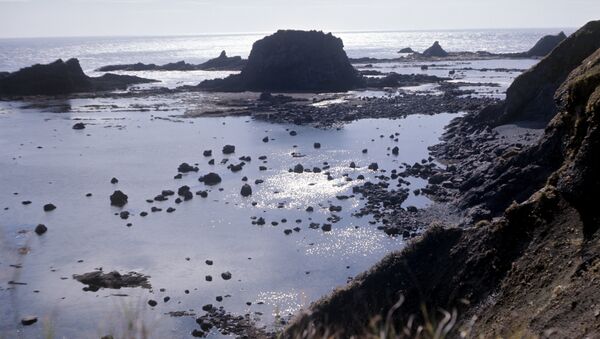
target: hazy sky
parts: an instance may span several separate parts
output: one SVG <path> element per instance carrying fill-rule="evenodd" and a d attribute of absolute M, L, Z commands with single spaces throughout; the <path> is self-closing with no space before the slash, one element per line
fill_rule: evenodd
<path fill-rule="evenodd" d="M 236 32 L 268 32 L 280 28 L 319 29 L 329 31 L 392 30 L 458 29 L 468 28 L 579 27 L 589 20 L 600 19 L 600 0 L 0 0 L 0 37 L 47 36 L 149 35 L 176 35 Z"/>

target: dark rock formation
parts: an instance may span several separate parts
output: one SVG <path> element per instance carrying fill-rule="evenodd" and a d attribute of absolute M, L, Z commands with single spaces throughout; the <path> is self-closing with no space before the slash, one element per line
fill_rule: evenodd
<path fill-rule="evenodd" d="M 557 109 L 553 97 L 556 90 L 565 80 L 570 72 L 600 47 L 600 21 L 592 21 L 587 24 L 570 36 L 554 49 L 550 55 L 543 59 L 535 66 L 515 79 L 513 83 L 507 90 L 506 99 L 502 104 L 485 109 L 476 119 L 489 124 L 494 126 L 523 121 L 534 121 L 546 124 L 555 116 Z"/>
<path fill-rule="evenodd" d="M 240 193 L 243 197 L 247 197 L 251 195 L 252 195 L 252 187 L 250 185 L 246 184 L 244 184 L 241 189 Z"/>
<path fill-rule="evenodd" d="M 76 123 L 71 127 L 75 130 L 80 130 L 85 129 L 85 124 L 80 122 L 78 123 Z"/>
<path fill-rule="evenodd" d="M 198 87 L 205 90 L 220 91 L 251 91 L 308 92 L 335 92 L 346 91 L 362 85 L 362 79 L 351 65 L 343 48 L 343 41 L 330 34 L 314 31 L 305 31 L 281 30 L 272 35 L 255 42 L 246 65 L 240 74 L 231 76 L 225 79 L 209 80 L 202 82 Z"/>
<path fill-rule="evenodd" d="M 447 57 L 448 53 L 441 47 L 438 41 L 435 41 L 434 44 L 423 52 L 422 55 L 428 57 Z"/>
<path fill-rule="evenodd" d="M 205 70 L 236 71 L 238 71 L 242 69 L 247 62 L 239 56 L 229 57 L 227 56 L 225 51 L 222 51 L 219 57 L 207 61 L 201 64 L 190 64 L 183 61 L 161 65 L 140 63 L 130 64 L 110 65 L 102 67 L 96 70 L 102 72 L 123 71 L 182 71 Z"/>
<path fill-rule="evenodd" d="M 564 40 L 567 38 L 564 32 L 560 32 L 559 34 L 555 35 L 547 35 L 541 38 L 530 50 L 525 53 L 526 56 L 531 57 L 543 57 L 549 54 L 557 46 Z"/>
<path fill-rule="evenodd" d="M 42 235 L 46 233 L 48 229 L 44 224 L 38 224 L 34 230 L 37 235 Z"/>
<path fill-rule="evenodd" d="M 431 75 L 419 74 L 398 74 L 393 72 L 381 78 L 367 78 L 366 81 L 367 87 L 379 88 L 388 87 L 414 86 L 423 84 L 428 83 L 437 83 L 446 80 L 451 80 L 448 78 L 443 78 Z"/>
<path fill-rule="evenodd" d="M 398 53 L 415 53 L 415 52 L 412 48 L 408 47 L 404 48 L 398 51 Z"/>
<path fill-rule="evenodd" d="M 0 79 L 0 96 L 45 95 L 63 95 L 72 93 L 83 92 L 108 91 L 118 89 L 124 89 L 129 85 L 142 83 L 155 82 L 155 80 L 146 79 L 132 76 L 125 76 L 110 74 L 106 74 L 101 77 L 89 77 L 84 74 L 77 59 L 70 59 L 65 62 L 60 59 L 52 63 L 43 65 L 39 64 L 21 69 Z"/>
<path fill-rule="evenodd" d="M 204 63 L 200 65 L 201 69 L 206 70 L 241 70 L 245 65 L 247 61 L 243 59 L 239 56 L 228 57 L 225 51 L 222 51 L 218 58 L 211 59 Z"/>
<path fill-rule="evenodd" d="M 117 189 L 110 197 L 111 205 L 119 207 L 123 207 L 127 203 L 128 199 L 128 196 L 121 191 Z"/>
<path fill-rule="evenodd" d="M 204 184 L 209 185 L 214 185 L 218 184 L 222 181 L 221 177 L 217 174 L 213 172 L 212 172 L 205 175 L 200 178 L 199 179 L 200 182 L 204 182 Z"/>
<path fill-rule="evenodd" d="M 135 272 L 130 272 L 126 274 L 121 274 L 116 271 L 105 273 L 101 270 L 91 272 L 80 275 L 73 275 L 74 279 L 88 286 L 84 288 L 84 291 L 89 291 L 93 292 L 97 291 L 101 288 L 118 289 L 128 287 L 132 288 L 135 287 L 140 287 L 150 289 L 151 286 L 148 280 L 149 277 Z"/>

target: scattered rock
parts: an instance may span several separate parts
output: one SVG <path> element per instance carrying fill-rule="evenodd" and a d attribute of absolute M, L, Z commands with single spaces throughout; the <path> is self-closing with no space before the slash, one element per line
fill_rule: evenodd
<path fill-rule="evenodd" d="M 21 319 L 21 324 L 24 326 L 29 326 L 35 324 L 38 320 L 38 318 L 34 316 L 26 316 Z"/>
<path fill-rule="evenodd" d="M 48 229 L 47 228 L 44 224 L 38 224 L 35 229 L 35 233 L 38 235 L 42 235 L 47 232 Z"/>
<path fill-rule="evenodd" d="M 244 184 L 241 189 L 241 194 L 244 198 L 245 197 L 252 195 L 252 189 L 250 185 L 248 184 Z"/>
<path fill-rule="evenodd" d="M 128 196 L 121 191 L 120 190 L 116 190 L 110 197 L 111 205 L 119 207 L 123 207 L 128 201 Z"/>
<path fill-rule="evenodd" d="M 220 183 L 221 183 L 222 180 L 220 176 L 217 174 L 213 172 L 211 172 L 198 179 L 201 183 L 202 182 L 207 185 L 216 185 Z"/>
<path fill-rule="evenodd" d="M 222 150 L 222 153 L 227 155 L 235 152 L 235 146 L 231 145 L 225 145 Z"/>

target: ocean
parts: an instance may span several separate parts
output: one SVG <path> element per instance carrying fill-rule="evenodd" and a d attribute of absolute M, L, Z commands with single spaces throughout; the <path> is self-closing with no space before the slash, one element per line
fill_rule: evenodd
<path fill-rule="evenodd" d="M 100 37 L 0 39 L 0 71 L 12 71 L 37 63 L 46 63 L 59 59 L 78 58 L 84 70 L 88 72 L 105 65 L 137 62 L 161 64 L 183 60 L 192 63 L 199 63 L 218 56 L 223 49 L 231 56 L 238 55 L 247 58 L 253 43 L 270 32 L 249 34 L 158 37 Z M 410 47 L 417 51 L 422 51 L 437 41 L 448 51 L 485 51 L 498 53 L 527 51 L 543 36 L 564 31 L 569 35 L 575 29 L 563 28 L 554 29 L 529 29 L 438 31 L 374 32 L 333 32 L 344 41 L 345 49 L 349 57 L 361 57 L 394 58 L 400 48 Z"/>

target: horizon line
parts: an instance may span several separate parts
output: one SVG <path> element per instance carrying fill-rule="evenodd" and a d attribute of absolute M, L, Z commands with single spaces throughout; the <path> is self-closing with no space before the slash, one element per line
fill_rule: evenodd
<path fill-rule="evenodd" d="M 268 31 L 229 32 L 195 33 L 173 34 L 168 34 L 140 35 L 136 34 L 98 35 L 75 35 L 21 36 L 14 36 L 0 37 L 0 40 L 37 39 L 58 39 L 81 38 L 155 38 L 178 37 L 222 36 L 248 36 L 266 34 L 271 34 L 280 30 L 301 30 L 308 31 L 312 30 L 321 31 L 326 33 L 339 34 L 355 34 L 378 33 L 424 32 L 441 32 L 464 31 L 471 31 L 480 30 L 484 31 L 503 30 L 512 31 L 527 30 L 571 29 L 576 30 L 576 27 L 548 27 L 517 27 L 475 28 L 459 28 L 431 29 L 409 29 L 377 30 L 338 30 L 316 29 L 304 29 L 284 28 Z"/>

